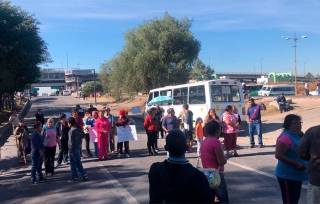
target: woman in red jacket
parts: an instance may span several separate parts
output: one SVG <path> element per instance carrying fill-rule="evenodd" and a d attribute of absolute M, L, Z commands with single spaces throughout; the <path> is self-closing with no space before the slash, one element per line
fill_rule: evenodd
<path fill-rule="evenodd" d="M 98 145 L 98 158 L 101 162 L 102 158 L 106 159 L 110 159 L 108 156 L 107 152 L 108 146 L 108 136 L 110 129 L 111 126 L 109 120 L 105 117 L 104 116 L 104 110 L 99 110 L 99 118 L 96 120 L 94 128 L 95 129 L 97 133 Z"/>
<path fill-rule="evenodd" d="M 153 155 L 158 153 L 155 151 L 154 142 L 158 134 L 158 130 L 157 121 L 155 117 L 157 110 L 155 107 L 153 107 L 149 110 L 149 114 L 146 117 L 144 121 L 144 128 L 146 132 L 148 137 L 147 146 L 149 151 L 149 155 Z"/>

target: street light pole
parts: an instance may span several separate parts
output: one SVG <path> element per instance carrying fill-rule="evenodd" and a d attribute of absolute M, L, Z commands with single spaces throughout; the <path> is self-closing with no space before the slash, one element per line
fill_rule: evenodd
<path fill-rule="evenodd" d="M 298 38 L 296 37 L 296 33 L 294 33 L 294 37 L 293 38 L 291 37 L 286 37 L 286 40 L 288 40 L 292 39 L 294 42 L 294 61 L 295 77 L 295 93 L 297 96 L 298 91 L 297 93 L 297 70 L 296 55 L 296 46 L 297 48 L 296 44 L 297 40 L 301 39 L 302 38 L 307 38 L 307 36 L 305 35 Z"/>
<path fill-rule="evenodd" d="M 94 74 L 93 78 L 94 80 L 94 95 L 95 107 L 97 105 L 96 98 L 96 87 L 95 74 L 95 69 L 92 69 Z"/>
<path fill-rule="evenodd" d="M 261 78 L 262 76 L 262 61 L 264 58 L 264 57 L 260 59 L 260 63 L 261 73 Z"/>

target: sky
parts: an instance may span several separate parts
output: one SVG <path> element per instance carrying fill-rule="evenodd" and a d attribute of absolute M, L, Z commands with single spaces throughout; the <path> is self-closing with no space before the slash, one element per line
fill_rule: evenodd
<path fill-rule="evenodd" d="M 42 68 L 56 68 L 71 69 L 75 68 L 100 70 L 100 65 L 114 57 L 116 53 L 121 51 L 125 43 L 123 36 L 129 30 L 143 24 L 144 20 L 149 20 L 155 18 L 161 18 L 165 12 L 178 19 L 185 17 L 193 20 L 191 31 L 197 40 L 201 41 L 201 49 L 198 56 L 205 64 L 209 65 L 218 73 L 224 72 L 241 73 L 265 73 L 274 72 L 281 73 L 294 72 L 294 40 L 286 40 L 286 37 L 297 37 L 296 48 L 297 73 L 303 75 L 309 72 L 315 75 L 319 73 L 320 57 L 320 1 L 314 0 L 217 0 L 11 0 L 13 5 L 18 6 L 32 14 L 41 22 L 40 29 L 40 35 L 47 44 L 53 62 Z M 299 38 L 306 34 L 308 38 Z"/>

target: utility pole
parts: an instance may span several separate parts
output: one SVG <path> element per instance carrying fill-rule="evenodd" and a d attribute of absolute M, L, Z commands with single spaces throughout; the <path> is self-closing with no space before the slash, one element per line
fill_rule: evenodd
<path fill-rule="evenodd" d="M 97 105 L 96 98 L 96 86 L 95 73 L 95 69 L 92 69 L 94 74 L 93 76 L 94 84 L 94 95 L 95 107 Z"/>

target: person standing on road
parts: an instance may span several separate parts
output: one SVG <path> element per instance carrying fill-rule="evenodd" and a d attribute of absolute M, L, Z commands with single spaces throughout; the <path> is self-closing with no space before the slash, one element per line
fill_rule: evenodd
<path fill-rule="evenodd" d="M 110 131 L 110 127 L 111 127 L 109 120 L 104 116 L 105 112 L 104 110 L 99 110 L 99 117 L 96 121 L 94 127 L 97 133 L 98 143 L 98 157 L 99 161 L 102 161 L 104 159 L 110 159 L 108 156 L 107 150 L 108 148 L 108 135 Z"/>
<path fill-rule="evenodd" d="M 169 108 L 167 111 L 167 116 L 164 117 L 162 121 L 162 128 L 166 133 L 166 135 L 170 133 L 173 129 L 179 129 L 179 121 L 175 115 L 175 112 L 173 108 Z"/>
<path fill-rule="evenodd" d="M 305 95 L 309 95 L 309 85 L 307 81 L 305 84 Z"/>
<path fill-rule="evenodd" d="M 86 150 L 89 157 L 92 157 L 93 156 L 90 150 L 90 141 L 89 128 L 90 128 L 92 124 L 92 120 L 93 120 L 89 111 L 85 111 L 85 116 L 83 120 L 84 124 L 84 129 L 83 127 L 85 141 L 86 143 Z"/>
<path fill-rule="evenodd" d="M 115 149 L 115 138 L 116 126 L 116 122 L 113 115 L 111 114 L 110 113 L 111 109 L 108 107 L 105 108 L 106 113 L 105 111 L 105 117 L 109 120 L 111 127 L 109 134 L 109 144 L 110 152 L 113 153 L 114 153 Z"/>
<path fill-rule="evenodd" d="M 59 119 L 61 120 L 57 122 L 55 126 L 56 127 L 58 143 L 59 145 L 59 151 L 56 166 L 54 167 L 59 167 L 63 161 L 64 164 L 70 164 L 68 160 L 68 133 L 70 129 L 67 123 L 67 119 L 66 114 L 61 114 L 61 115 Z"/>
<path fill-rule="evenodd" d="M 156 108 L 157 111 L 155 116 L 157 120 L 158 124 L 158 130 L 160 131 L 161 135 L 161 139 L 165 138 L 164 137 L 164 132 L 162 128 L 162 122 L 164 115 L 164 109 L 160 107 L 159 103 L 158 105 L 157 103 Z M 156 142 L 155 145 L 157 150 L 157 140 L 155 142 Z M 159 138 L 159 135 L 158 137 L 157 139 Z"/>
<path fill-rule="evenodd" d="M 165 150 L 169 152 L 170 157 L 162 162 L 157 162 L 152 164 L 148 173 L 149 181 L 149 203 L 214 203 L 214 198 L 211 193 L 209 184 L 204 174 L 191 165 L 185 157 L 185 150 L 186 138 L 183 132 L 178 129 L 173 129 L 166 137 L 166 141 Z M 175 188 L 174 193 L 165 193 L 167 189 Z M 162 182 L 170 179 L 172 181 L 166 185 L 161 185 Z"/>
<path fill-rule="evenodd" d="M 18 160 L 19 164 L 23 164 L 22 160 L 21 162 L 21 157 L 23 157 L 25 165 L 27 165 L 28 160 L 27 159 L 27 154 L 25 150 L 27 142 L 28 142 L 29 138 L 29 131 L 27 127 L 25 125 L 23 120 L 20 120 L 20 121 L 17 128 L 15 129 L 14 133 L 16 141 L 16 144 L 18 156 Z"/>
<path fill-rule="evenodd" d="M 44 154 L 44 147 L 42 138 L 40 132 L 41 134 L 42 129 L 42 125 L 40 121 L 36 121 L 34 124 L 35 129 L 31 136 L 31 154 L 30 152 L 32 164 L 31 171 L 31 183 L 36 184 L 45 180 L 43 176 L 42 169 L 43 160 Z M 37 180 L 36 175 L 38 175 L 38 179 Z"/>
<path fill-rule="evenodd" d="M 256 104 L 254 99 L 252 98 L 250 99 L 249 100 L 249 106 L 247 112 L 246 120 L 249 125 L 250 146 L 250 148 L 254 148 L 255 147 L 254 136 L 254 132 L 256 129 L 258 137 L 259 148 L 261 148 L 263 147 L 262 136 L 261 117 L 261 110 L 266 110 L 266 106 L 261 102 L 260 104 Z"/>
<path fill-rule="evenodd" d="M 54 122 L 52 118 L 48 118 L 47 122 L 43 127 L 41 135 L 42 135 L 43 139 L 44 146 L 45 152 L 45 158 L 44 156 L 45 164 L 45 172 L 47 176 L 54 175 L 54 160 L 56 152 L 57 138 L 57 134 L 56 127 L 54 127 Z"/>
<path fill-rule="evenodd" d="M 205 129 L 206 131 L 205 125 L 212 120 L 215 120 L 221 124 L 221 121 L 218 115 L 216 114 L 215 109 L 209 109 L 208 113 L 205 118 L 203 126 L 204 132 L 204 136 L 206 136 Z"/>
<path fill-rule="evenodd" d="M 319 134 L 320 132 L 320 125 L 309 128 L 306 132 L 304 136 L 303 136 L 299 145 L 297 151 L 298 156 L 302 159 L 309 162 L 308 167 L 308 172 L 310 176 L 310 177 L 307 190 L 307 203 L 310 204 L 316 204 L 320 203 L 320 171 L 319 173 L 320 165 L 320 138 Z"/>
<path fill-rule="evenodd" d="M 201 142 L 202 144 L 204 138 L 203 138 L 204 136 L 203 131 L 204 133 L 203 128 L 202 124 L 203 122 L 203 121 L 201 117 L 200 117 L 196 119 L 195 135 L 196 136 L 197 146 L 197 153 L 198 157 L 200 154 L 200 150 Z"/>
<path fill-rule="evenodd" d="M 98 157 L 98 143 L 97 132 L 91 132 L 90 135 L 90 140 L 93 142 L 95 151 L 94 156 L 94 157 Z M 98 115 L 98 111 L 92 111 L 92 115 L 93 119 L 92 122 L 92 126 L 90 126 L 94 128 L 95 124 L 99 117 Z"/>
<path fill-rule="evenodd" d="M 94 105 L 90 104 L 90 108 L 88 110 L 92 116 L 92 111 L 98 111 L 97 108 L 96 108 L 92 106 Z"/>
<path fill-rule="evenodd" d="M 72 112 L 72 117 L 75 118 L 75 122 L 77 127 L 82 129 L 83 130 L 84 124 L 83 119 L 84 118 L 79 115 L 77 110 L 76 109 L 72 109 L 71 114 Z M 80 154 L 82 158 L 86 158 L 82 155 L 82 144 L 80 146 Z M 83 140 L 84 137 L 84 133 L 83 131 L 82 137 Z M 82 142 L 82 140 L 80 141 Z"/>
<path fill-rule="evenodd" d="M 82 109 L 78 103 L 76 106 L 76 110 L 79 116 L 83 118 L 84 118 L 84 116 L 85 112 L 83 108 Z"/>
<path fill-rule="evenodd" d="M 300 197 L 302 182 L 308 180 L 309 178 L 307 171 L 308 162 L 303 160 L 298 157 L 297 153 L 297 149 L 301 140 L 303 133 L 301 130 L 301 126 L 302 124 L 300 116 L 292 114 L 290 114 L 285 117 L 283 125 L 284 131 L 280 135 L 277 140 L 276 145 L 275 158 L 278 159 L 278 163 L 275 169 L 275 176 L 277 177 L 281 190 L 283 203 L 298 203 Z"/>
<path fill-rule="evenodd" d="M 239 128 L 239 124 L 237 119 L 233 113 L 233 110 L 231 105 L 227 105 L 225 111 L 226 112 L 222 115 L 223 125 L 223 129 L 222 127 L 223 132 L 224 142 L 227 154 L 229 154 L 230 149 L 231 150 L 234 150 L 234 156 L 237 157 L 239 156 L 237 152 L 237 143 L 236 145 L 237 139 L 237 129 Z"/>
<path fill-rule="evenodd" d="M 75 118 L 71 117 L 67 120 L 70 130 L 68 133 L 68 143 L 70 158 L 70 165 L 72 176 L 71 180 L 67 181 L 70 183 L 74 182 L 78 182 L 78 170 L 82 175 L 85 182 L 88 178 L 87 172 L 85 171 L 81 162 L 80 151 L 83 130 L 80 128 L 76 126 L 76 123 Z"/>
<path fill-rule="evenodd" d="M 224 154 L 223 148 L 221 143 L 219 139 L 219 135 L 221 134 L 221 130 L 220 125 L 216 120 L 212 120 L 205 125 L 207 135 L 201 145 L 200 150 L 201 159 L 203 168 L 214 168 L 219 170 L 219 174 L 221 178 L 221 182 L 220 186 L 216 189 L 211 189 L 213 197 L 217 197 L 221 203 L 229 203 L 228 192 L 227 185 L 224 176 L 224 166 L 229 158 L 229 154 Z"/>
<path fill-rule="evenodd" d="M 12 127 L 12 133 L 14 136 L 14 132 L 19 123 L 19 116 L 16 112 L 16 110 L 13 110 L 11 116 L 9 118 L 9 123 L 11 123 Z"/>
<path fill-rule="evenodd" d="M 158 136 L 158 130 L 159 130 L 157 126 L 158 121 L 157 120 L 155 117 L 157 112 L 156 108 L 152 107 L 151 109 L 150 107 L 149 113 L 145 118 L 144 123 L 143 125 L 147 135 L 147 146 L 149 153 L 149 155 L 153 155 L 158 153 L 155 150 L 155 145 L 154 147 L 155 142 L 154 141 Z"/>
<path fill-rule="evenodd" d="M 35 116 L 36 117 L 36 121 L 40 121 L 42 124 L 43 126 L 45 124 L 45 120 L 44 116 L 42 112 L 42 109 L 38 109 L 38 110 Z"/>
<path fill-rule="evenodd" d="M 117 123 L 116 124 L 117 127 L 123 126 L 125 128 L 127 125 L 134 125 L 134 121 L 128 117 L 127 116 L 126 110 L 123 109 L 119 111 L 119 118 Z M 118 142 L 117 145 L 117 150 L 118 154 L 117 157 L 120 158 L 122 157 L 123 151 L 123 145 L 125 149 L 125 155 L 123 155 L 127 158 L 130 158 L 129 151 L 129 141 L 125 141 L 123 142 Z M 132 123 L 133 121 L 133 124 Z"/>
<path fill-rule="evenodd" d="M 182 107 L 182 108 L 184 112 L 185 113 L 183 117 L 184 127 L 184 132 L 186 136 L 187 140 L 187 144 L 188 148 L 186 151 L 186 153 L 190 153 L 192 152 L 193 136 L 193 115 L 192 111 L 188 110 L 189 106 L 188 104 L 184 104 Z"/>

